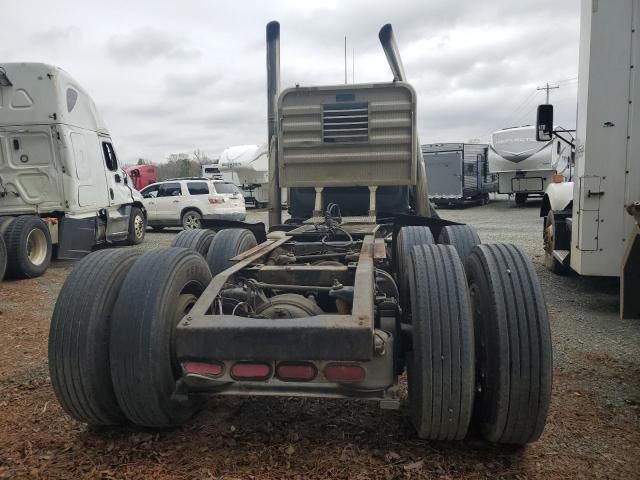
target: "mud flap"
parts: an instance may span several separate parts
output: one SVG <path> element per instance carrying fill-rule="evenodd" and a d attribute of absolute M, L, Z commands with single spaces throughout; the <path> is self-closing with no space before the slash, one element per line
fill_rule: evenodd
<path fill-rule="evenodd" d="M 640 287 L 640 228 L 636 226 L 628 244 L 628 247 L 624 255 L 620 287 L 620 317 L 623 319 L 640 318 L 640 298 L 637 291 Z"/>
<path fill-rule="evenodd" d="M 64 218 L 60 219 L 59 233 L 58 258 L 68 260 L 78 259 L 90 253 L 96 242 L 96 217 L 82 219 Z"/>

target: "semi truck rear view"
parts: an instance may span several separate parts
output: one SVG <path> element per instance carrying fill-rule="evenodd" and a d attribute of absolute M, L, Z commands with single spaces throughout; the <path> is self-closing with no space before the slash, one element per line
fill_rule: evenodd
<path fill-rule="evenodd" d="M 139 193 L 134 190 L 117 157 L 108 131 L 91 98 L 66 72 L 56 67 L 40 63 L 5 63 L 0 65 L 0 242 L 6 243 L 6 266 L 8 276 L 15 278 L 32 278 L 40 275 L 46 270 L 53 255 L 66 259 L 78 258 L 90 252 L 95 245 L 105 242 L 140 243 L 145 237 L 146 215 Z"/>
<path fill-rule="evenodd" d="M 270 236 L 261 244 L 247 228 L 183 231 L 170 246 L 141 254 L 130 249 L 95 252 L 80 261 L 64 283 L 53 314 L 49 338 L 49 373 L 59 403 L 71 417 L 91 425 L 133 424 L 145 428 L 179 427 L 206 407 L 205 397 L 231 395 L 337 398 L 376 402 L 384 411 L 399 408 L 403 396 L 398 377 L 407 372 L 408 410 L 418 437 L 431 440 L 461 440 L 473 429 L 488 442 L 522 445 L 537 440 L 544 429 L 551 394 L 552 374 L 551 338 L 546 306 L 534 267 L 526 253 L 516 245 L 482 244 L 473 227 L 439 219 L 428 203 L 427 181 L 417 133 L 417 94 L 406 79 L 390 24 L 378 33 L 395 81 L 374 84 L 302 86 L 280 90 L 279 59 L 280 25 L 274 21 L 267 25 L 267 97 L 270 181 Z M 290 217 L 284 225 L 279 192 L 288 188 Z"/>

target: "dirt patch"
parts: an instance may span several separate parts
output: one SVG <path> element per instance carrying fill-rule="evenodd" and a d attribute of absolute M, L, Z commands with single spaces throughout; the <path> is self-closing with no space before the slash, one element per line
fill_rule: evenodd
<path fill-rule="evenodd" d="M 472 438 L 459 444 L 419 441 L 402 411 L 382 411 L 375 405 L 350 401 L 328 401 L 287 398 L 215 398 L 205 412 L 180 429 L 160 432 L 126 428 L 92 430 L 66 416 L 55 399 L 48 376 L 47 347 L 49 321 L 58 292 L 71 266 L 57 264 L 42 277 L 34 280 L 0 283 L 0 478 L 279 479 L 374 479 L 437 478 L 442 479 L 529 478 L 637 478 L 640 471 L 640 393 L 638 343 L 640 322 L 621 322 L 610 307 L 612 291 L 596 292 L 592 282 L 551 277 L 538 266 L 552 318 L 555 370 L 554 388 L 549 419 L 542 439 L 526 448 L 489 447 Z M 527 219 L 517 209 L 503 209 L 508 218 L 500 220 L 526 231 Z M 168 234 L 150 234 L 150 249 L 170 239 Z M 480 219 L 492 228 L 493 223 Z"/>

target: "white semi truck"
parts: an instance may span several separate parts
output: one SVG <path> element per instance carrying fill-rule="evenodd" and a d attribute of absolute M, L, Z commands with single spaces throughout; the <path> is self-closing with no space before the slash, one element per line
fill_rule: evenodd
<path fill-rule="evenodd" d="M 640 108 L 640 77 L 638 70 L 640 63 L 640 0 L 624 0 L 610 1 L 582 0 L 581 21 L 575 170 L 571 182 L 560 179 L 546 187 L 540 214 L 545 220 L 543 232 L 546 264 L 553 272 L 562 273 L 572 270 L 581 275 L 621 277 L 620 315 L 624 318 L 640 317 L 640 239 L 637 223 L 640 215 Z M 541 104 L 538 108 L 537 139 L 544 141 L 567 136 L 553 129 L 553 106 Z"/>
<path fill-rule="evenodd" d="M 553 138 L 548 141 L 537 141 L 535 126 L 531 125 L 507 128 L 494 132 L 489 150 L 489 166 L 492 173 L 497 174 L 498 180 L 498 193 L 515 194 L 516 204 L 523 205 L 529 196 L 543 196 L 546 186 L 553 182 L 553 176 L 559 174 L 568 179 L 570 177 L 572 161 L 572 149 L 570 145 L 558 138 Z M 570 131 L 565 135 L 570 136 Z"/>
<path fill-rule="evenodd" d="M 40 63 L 2 63 L 0 67 L 0 243 L 0 256 L 5 253 L 6 259 L 0 258 L 0 270 L 5 263 L 7 275 L 16 278 L 29 278 L 41 275 L 47 268 L 53 255 L 65 259 L 78 258 L 88 253 L 98 244 L 106 242 L 140 243 L 145 237 L 146 215 L 141 196 L 132 186 L 116 155 L 111 138 L 92 100 L 73 78 L 60 68 Z"/>

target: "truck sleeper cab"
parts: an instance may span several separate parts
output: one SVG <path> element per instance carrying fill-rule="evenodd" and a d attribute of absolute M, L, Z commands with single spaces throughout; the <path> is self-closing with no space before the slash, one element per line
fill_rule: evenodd
<path fill-rule="evenodd" d="M 8 270 L 14 277 L 32 277 L 44 272 L 52 255 L 52 245 L 56 246 L 57 255 L 61 258 L 79 258 L 99 243 L 123 241 L 138 243 L 144 239 L 146 215 L 140 196 L 133 188 L 116 155 L 111 138 L 91 98 L 65 71 L 49 65 L 36 63 L 0 63 L 0 214 L 4 239 L 10 246 Z M 22 236 L 31 239 L 24 248 Z M 16 221 L 25 215 L 35 219 Z M 32 230 L 23 231 L 27 223 Z M 45 235 L 33 234 L 37 230 Z M 40 253 L 43 248 L 45 252 L 44 258 Z"/>

